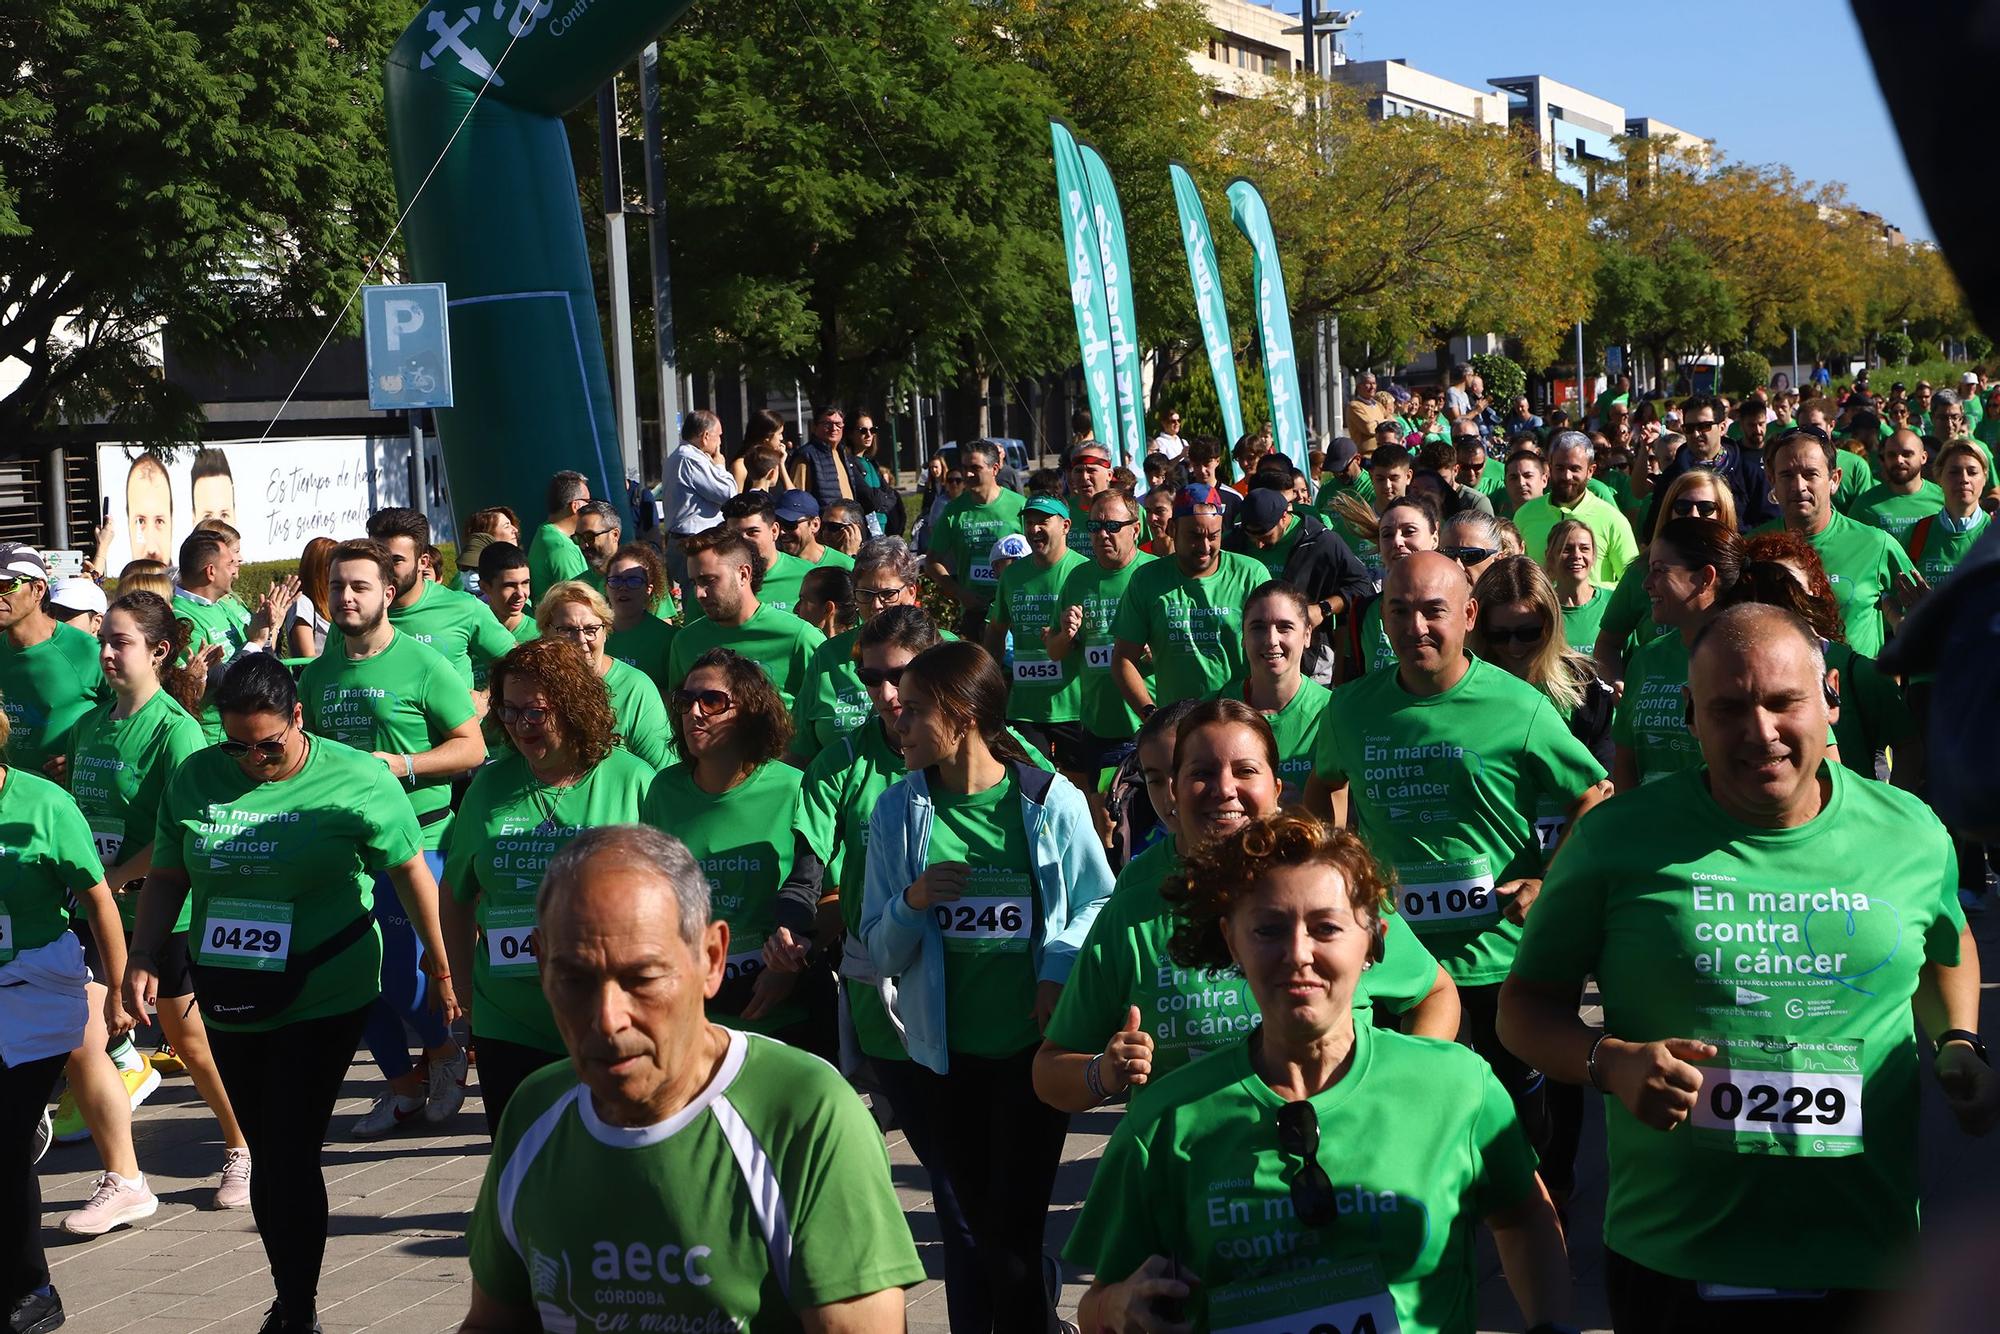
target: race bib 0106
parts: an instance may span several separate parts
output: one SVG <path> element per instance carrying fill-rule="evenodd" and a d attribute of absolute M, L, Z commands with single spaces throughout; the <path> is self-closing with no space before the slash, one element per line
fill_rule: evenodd
<path fill-rule="evenodd" d="M 536 910 L 532 904 L 490 908 L 484 914 L 483 928 L 487 946 L 489 971 L 497 976 L 511 977 L 536 976 L 539 970 L 538 948 L 534 936 L 536 928 Z"/>
<path fill-rule="evenodd" d="M 209 902 L 198 947 L 198 955 L 203 965 L 259 971 L 284 971 L 288 958 L 292 935 L 294 910 L 290 903 L 240 899 L 217 899 Z"/>
<path fill-rule="evenodd" d="M 1421 932 L 1431 925 L 1449 923 L 1455 928 L 1497 919 L 1500 909 L 1488 858 L 1478 857 L 1459 861 L 1398 865 L 1397 907 L 1413 929 Z"/>
<path fill-rule="evenodd" d="M 1716 1057 L 1701 1065 L 1703 1081 L 1690 1121 L 1704 1147 L 1740 1153 L 1798 1157 L 1846 1157 L 1863 1152 L 1863 1072 L 1860 1041 L 1831 1040 L 1794 1042 L 1777 1036 L 1713 1041 L 1721 1049 Z"/>
<path fill-rule="evenodd" d="M 1319 1267 L 1218 1286 L 1209 1296 L 1209 1327 L 1217 1334 L 1399 1334 L 1400 1328 L 1393 1299 L 1373 1261 L 1349 1261 L 1330 1269 Z"/>
<path fill-rule="evenodd" d="M 1086 646 L 1084 656 L 1086 669 L 1093 671 L 1107 671 L 1111 668 L 1114 657 L 1114 646 L 1109 644 Z"/>
<path fill-rule="evenodd" d="M 1018 683 L 1051 684 L 1060 684 L 1063 676 L 1062 663 L 1053 660 L 1016 658 L 1013 664 L 1013 680 Z"/>

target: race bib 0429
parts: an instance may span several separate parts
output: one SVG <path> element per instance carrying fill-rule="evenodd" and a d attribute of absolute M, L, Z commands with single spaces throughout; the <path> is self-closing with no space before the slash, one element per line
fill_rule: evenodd
<path fill-rule="evenodd" d="M 292 936 L 294 909 L 291 903 L 238 899 L 210 900 L 197 951 L 203 965 L 259 971 L 283 971 L 287 963 Z"/>
<path fill-rule="evenodd" d="M 1828 1040 L 1796 1042 L 1775 1037 L 1715 1040 L 1720 1054 L 1701 1065 L 1703 1081 L 1690 1121 L 1704 1147 L 1741 1153 L 1799 1157 L 1845 1157 L 1863 1152 L 1863 1071 L 1860 1041 Z"/>

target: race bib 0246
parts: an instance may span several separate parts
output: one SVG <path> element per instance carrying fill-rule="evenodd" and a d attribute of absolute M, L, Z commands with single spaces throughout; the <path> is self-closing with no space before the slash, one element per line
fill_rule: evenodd
<path fill-rule="evenodd" d="M 1021 952 L 1027 950 L 1032 929 L 1032 914 L 1029 897 L 1024 895 L 968 897 L 952 902 L 935 904 L 931 911 L 948 950 Z"/>
<path fill-rule="evenodd" d="M 1845 1157 L 1863 1152 L 1863 1070 L 1860 1041 L 1822 1040 L 1796 1042 L 1773 1036 L 1713 1041 L 1721 1049 L 1716 1057 L 1700 1066 L 1704 1078 L 1690 1121 L 1704 1147 L 1741 1153 L 1799 1157 Z"/>
<path fill-rule="evenodd" d="M 198 955 L 203 965 L 258 971 L 283 971 L 289 958 L 294 911 L 291 903 L 238 899 L 211 899 L 198 946 Z"/>

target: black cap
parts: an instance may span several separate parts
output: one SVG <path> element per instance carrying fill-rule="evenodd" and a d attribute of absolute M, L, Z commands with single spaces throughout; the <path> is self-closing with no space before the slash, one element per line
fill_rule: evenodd
<path fill-rule="evenodd" d="M 1250 491 L 1238 510 L 1237 518 L 1239 527 L 1250 532 L 1266 532 L 1280 525 L 1289 508 L 1289 502 L 1284 492 L 1266 488 L 1258 488 Z"/>
<path fill-rule="evenodd" d="M 1327 469 L 1331 471 L 1337 471 L 1346 467 L 1358 454 L 1358 448 L 1354 440 L 1346 435 L 1334 436 L 1327 448 L 1324 462 Z"/>

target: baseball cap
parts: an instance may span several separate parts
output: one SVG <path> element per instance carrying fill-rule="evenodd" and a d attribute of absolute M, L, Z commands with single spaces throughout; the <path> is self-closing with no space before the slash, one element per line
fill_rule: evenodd
<path fill-rule="evenodd" d="M 1073 465 L 1087 455 L 1097 457 L 1107 464 L 1112 463 L 1112 456 L 1109 448 L 1105 443 L 1093 439 L 1077 443 L 1072 447 L 1069 458 L 1069 464 Z"/>
<path fill-rule="evenodd" d="M 1960 380 L 1961 384 L 1973 385 L 1979 383 L 1979 376 L 1977 372 L 1968 370 L 1961 375 Z"/>
<path fill-rule="evenodd" d="M 1067 519 L 1071 517 L 1067 504 L 1059 498 L 1048 496 L 1038 496 L 1026 502 L 1023 508 L 1023 513 L 1038 513 L 1054 517 L 1059 517 Z"/>
<path fill-rule="evenodd" d="M 1356 457 L 1359 451 L 1355 441 L 1347 436 L 1335 436 L 1328 445 L 1324 462 L 1328 471 L 1336 471 L 1343 468 Z"/>
<path fill-rule="evenodd" d="M 52 585 L 49 598 L 51 604 L 73 612 L 102 614 L 108 609 L 108 602 L 102 588 L 93 580 L 86 577 L 72 576 L 61 580 Z"/>
<path fill-rule="evenodd" d="M 996 541 L 989 555 L 989 564 L 1004 559 L 1019 559 L 1028 557 L 1032 552 L 1025 537 L 1019 534 L 1008 534 Z"/>
<path fill-rule="evenodd" d="M 1407 388 L 1400 384 L 1392 384 L 1389 389 L 1392 399 L 1399 404 L 1407 403 L 1411 400 L 1412 394 Z"/>
<path fill-rule="evenodd" d="M 1261 487 L 1252 489 L 1237 511 L 1238 526 L 1248 532 L 1263 533 L 1277 527 L 1283 520 L 1290 507 L 1287 499 L 1281 491 Z"/>
<path fill-rule="evenodd" d="M 48 566 L 39 552 L 25 543 L 13 542 L 0 542 L 0 579 L 29 578 L 47 582 L 49 578 Z"/>
<path fill-rule="evenodd" d="M 1195 483 L 1183 487 L 1176 496 L 1173 509 L 1174 518 L 1193 516 L 1205 506 L 1220 514 L 1226 505 L 1220 488 L 1209 484 Z"/>
<path fill-rule="evenodd" d="M 775 515 L 779 520 L 790 523 L 809 518 L 815 518 L 821 516 L 821 507 L 816 497 L 808 492 L 796 489 L 788 489 L 778 494 L 774 505 Z"/>

